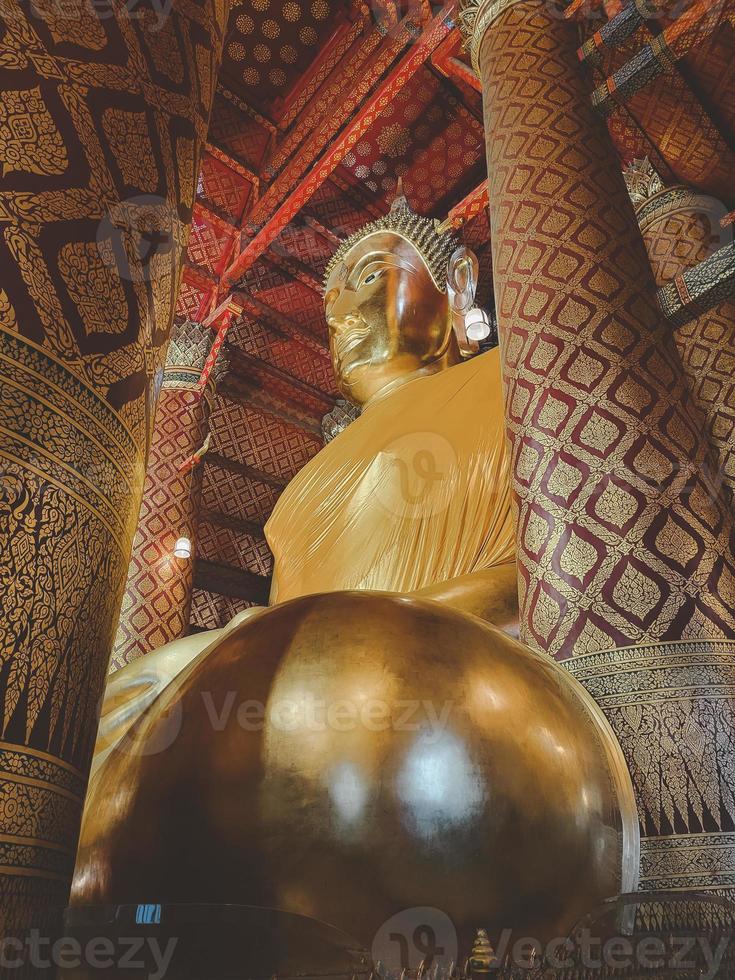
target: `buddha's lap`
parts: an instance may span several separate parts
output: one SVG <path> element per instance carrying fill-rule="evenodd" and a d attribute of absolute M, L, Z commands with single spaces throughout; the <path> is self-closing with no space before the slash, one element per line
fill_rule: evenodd
<path fill-rule="evenodd" d="M 91 790 L 82 836 L 75 901 L 132 901 L 143 892 L 171 901 L 211 899 L 299 907 L 293 895 L 308 896 L 309 913 L 355 934 L 365 916 L 374 928 L 402 899 L 405 882 L 411 880 L 425 898 L 459 917 L 493 916 L 496 908 L 524 907 L 523 926 L 556 930 L 598 897 L 621 889 L 625 837 L 636 835 L 630 788 L 621 774 L 620 751 L 593 705 L 564 669 L 477 620 L 430 601 L 377 593 L 334 593 L 297 599 L 266 611 L 230 632 L 172 681 L 98 773 Z M 359 867 L 362 891 L 351 914 L 344 906 L 345 882 Z M 195 860 L 182 853 L 182 841 L 197 840 Z M 461 887 L 448 870 L 447 860 L 460 871 Z M 544 881 L 554 898 L 542 899 Z M 468 887 L 480 896 L 467 900 Z"/>

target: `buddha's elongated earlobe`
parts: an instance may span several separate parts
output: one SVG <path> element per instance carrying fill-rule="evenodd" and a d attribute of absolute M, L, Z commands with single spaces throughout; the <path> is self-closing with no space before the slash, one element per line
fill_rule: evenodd
<path fill-rule="evenodd" d="M 477 258 L 474 252 L 464 246 L 460 246 L 454 251 L 449 260 L 447 270 L 447 287 L 452 317 L 452 322 L 462 357 L 470 357 L 479 350 L 477 342 L 467 337 L 466 321 L 467 315 L 473 307 L 477 288 L 479 267 Z"/>

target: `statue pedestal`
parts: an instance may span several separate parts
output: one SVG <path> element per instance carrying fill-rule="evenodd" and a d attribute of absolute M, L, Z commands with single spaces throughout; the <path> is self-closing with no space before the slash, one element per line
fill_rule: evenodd
<path fill-rule="evenodd" d="M 563 664 L 584 686 L 604 712 L 623 749 L 636 792 L 641 830 L 641 869 L 640 886 L 642 891 L 693 889 L 735 897 L 735 641 L 701 640 L 642 645 L 573 657 Z"/>

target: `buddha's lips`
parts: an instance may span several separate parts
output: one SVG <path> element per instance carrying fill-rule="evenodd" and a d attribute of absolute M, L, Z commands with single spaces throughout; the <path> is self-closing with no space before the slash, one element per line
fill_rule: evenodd
<path fill-rule="evenodd" d="M 370 333 L 370 326 L 363 321 L 357 324 L 351 325 L 340 330 L 334 337 L 334 343 L 337 360 L 341 363 L 351 351 L 361 343 Z"/>

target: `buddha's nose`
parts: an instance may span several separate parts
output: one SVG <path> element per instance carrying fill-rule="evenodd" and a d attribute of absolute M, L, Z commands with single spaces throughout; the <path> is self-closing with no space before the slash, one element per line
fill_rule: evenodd
<path fill-rule="evenodd" d="M 343 293 L 337 298 L 328 310 L 327 317 L 327 322 L 329 327 L 333 332 L 338 333 L 359 323 L 361 318 L 357 314 L 351 301 L 351 297 L 347 296 Z"/>
<path fill-rule="evenodd" d="M 360 322 L 360 317 L 351 312 L 346 312 L 341 314 L 331 313 L 327 318 L 327 322 L 329 327 L 334 333 L 338 333 L 355 325 Z"/>

